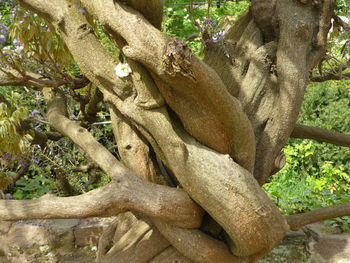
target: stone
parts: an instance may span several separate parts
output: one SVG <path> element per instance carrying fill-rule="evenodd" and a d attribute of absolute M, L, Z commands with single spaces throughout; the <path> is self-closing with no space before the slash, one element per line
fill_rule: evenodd
<path fill-rule="evenodd" d="M 74 226 L 73 232 L 75 239 L 75 245 L 78 247 L 88 246 L 93 247 L 97 246 L 98 244 L 99 239 L 105 228 L 109 226 L 115 217 L 110 217 L 108 218 L 92 218 L 82 219 L 80 223 L 80 224 L 75 227 Z"/>
<path fill-rule="evenodd" d="M 304 263 L 307 258 L 307 253 L 305 245 L 307 238 L 303 231 L 289 231 L 286 235 L 282 242 L 276 247 L 272 250 L 270 254 L 261 260 L 257 261 L 257 263 Z"/>
<path fill-rule="evenodd" d="M 29 222 L 24 221 L 20 221 L 13 224 L 11 228 L 7 234 L 7 245 L 10 247 L 28 248 L 32 247 L 36 245 L 42 246 L 43 245 L 51 245 L 54 243 L 55 239 L 54 235 L 46 228 L 40 225 L 35 225 Z"/>
<path fill-rule="evenodd" d="M 6 234 L 9 230 L 11 226 L 13 223 L 14 222 L 6 221 L 0 221 L 0 235 L 2 235 Z"/>
<path fill-rule="evenodd" d="M 96 252 L 88 248 L 80 249 L 76 248 L 74 242 L 73 228 L 80 223 L 80 219 L 52 219 L 50 220 L 38 220 L 18 221 L 9 226 L 2 225 L 2 231 L 0 234 L 0 263 L 56 263 L 60 262 L 69 263 L 74 263 L 78 262 L 91 263 L 95 262 Z"/>
<path fill-rule="evenodd" d="M 306 226 L 304 229 L 308 237 L 309 241 L 309 251 L 310 255 L 309 263 L 350 263 L 350 232 L 339 233 L 334 233 L 330 227 L 325 225 L 322 223 L 316 223 Z"/>

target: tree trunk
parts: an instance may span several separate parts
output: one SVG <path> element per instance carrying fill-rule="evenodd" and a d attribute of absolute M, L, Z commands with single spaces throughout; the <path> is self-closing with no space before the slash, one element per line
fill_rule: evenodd
<path fill-rule="evenodd" d="M 119 78 L 113 73 L 116 62 L 103 48 L 86 19 L 69 1 L 19 0 L 21 4 L 48 19 L 59 31 L 73 57 L 86 77 L 99 88 L 109 105 L 116 140 L 123 164 L 120 163 L 88 135 L 86 130 L 69 121 L 65 116 L 64 103 L 59 101 L 62 94 L 46 91 L 49 120 L 57 130 L 74 141 L 105 171 L 113 178 L 109 186 L 70 200 L 79 200 L 74 206 L 75 212 L 90 216 L 101 201 L 110 204 L 98 210 L 105 216 L 118 214 L 116 220 L 100 239 L 97 262 L 131 262 L 136 263 L 197 262 L 204 263 L 225 262 L 240 263 L 253 262 L 269 253 L 282 239 L 289 228 L 286 220 L 260 187 L 274 173 L 283 167 L 282 148 L 294 129 L 308 79 L 308 73 L 325 52 L 325 42 L 335 1 L 252 0 L 250 8 L 226 34 L 224 45 L 204 36 L 205 46 L 205 60 L 198 59 L 182 40 L 170 37 L 160 32 L 163 4 L 162 0 L 137 1 L 81 0 L 88 13 L 100 22 L 118 47 L 122 50 L 132 71 L 130 76 Z M 58 198 L 48 200 L 57 207 L 57 211 L 64 211 Z M 80 204 L 91 208 L 88 212 L 79 209 Z M 46 200 L 29 204 L 34 208 Z M 19 209 L 13 202 L 12 210 Z M 39 217 L 33 212 L 28 217 Z M 95 195 L 100 198 L 92 202 Z M 22 212 L 18 217 L 26 217 Z"/>

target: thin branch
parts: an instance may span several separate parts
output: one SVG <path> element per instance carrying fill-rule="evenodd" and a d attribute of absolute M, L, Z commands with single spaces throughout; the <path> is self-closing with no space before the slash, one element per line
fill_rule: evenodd
<path fill-rule="evenodd" d="M 101 122 L 95 122 L 90 125 L 101 125 L 112 124 L 112 121 L 103 121 Z"/>
<path fill-rule="evenodd" d="M 291 135 L 291 137 L 295 138 L 306 139 L 310 139 L 315 140 L 321 142 L 325 142 L 336 145 L 341 146 L 350 147 L 350 134 L 345 134 L 333 131 L 323 129 L 309 126 L 301 125 L 296 125 Z"/>
<path fill-rule="evenodd" d="M 350 73 L 330 73 L 328 74 L 327 74 L 315 77 L 310 78 L 310 81 L 315 82 L 322 82 L 330 80 L 337 80 L 350 79 Z"/>
<path fill-rule="evenodd" d="M 345 70 L 349 68 L 350 66 L 350 60 L 346 61 L 347 62 L 342 63 L 335 58 L 331 56 L 325 56 L 321 61 L 318 66 L 319 72 L 320 72 L 320 76 L 312 77 L 311 76 L 310 81 L 317 82 L 321 82 L 329 80 L 335 80 L 350 79 L 350 73 L 345 73 Z M 332 69 L 327 71 L 329 72 L 323 73 L 322 65 L 325 61 L 329 66 Z M 331 63 L 329 61 L 330 59 L 334 59 L 338 65 L 335 66 L 337 67 L 333 67 Z"/>
<path fill-rule="evenodd" d="M 317 209 L 309 212 L 287 216 L 286 217 L 287 222 L 292 230 L 297 230 L 306 225 L 309 224 L 329 219 L 345 216 L 350 216 L 350 203 L 346 203 L 348 204 L 344 204 Z"/>
<path fill-rule="evenodd" d="M 27 86 L 36 88 L 40 90 L 45 87 L 49 87 L 56 88 L 65 85 L 69 85 L 74 89 L 78 89 L 83 87 L 87 85 L 90 81 L 85 77 L 78 79 L 73 79 L 69 80 L 59 79 L 55 80 L 47 79 L 43 79 L 41 75 L 30 72 L 24 72 L 20 73 L 13 69 L 7 71 L 1 70 L 0 73 L 0 86 Z"/>

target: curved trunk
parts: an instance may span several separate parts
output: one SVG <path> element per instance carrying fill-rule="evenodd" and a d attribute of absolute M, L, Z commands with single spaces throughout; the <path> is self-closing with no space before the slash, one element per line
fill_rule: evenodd
<path fill-rule="evenodd" d="M 226 262 L 246 263 L 255 261 L 265 255 L 281 241 L 289 227 L 285 219 L 260 187 L 271 174 L 282 167 L 281 149 L 293 131 L 308 79 L 308 72 L 325 50 L 325 39 L 335 1 L 253 0 L 250 8 L 227 33 L 223 44 L 206 39 L 206 55 L 204 61 L 197 58 L 182 40 L 171 38 L 159 31 L 162 18 L 163 0 L 144 1 L 80 0 L 82 6 L 101 23 L 112 39 L 123 52 L 133 73 L 125 78 L 118 78 L 114 71 L 116 60 L 105 50 L 84 16 L 68 1 L 18 0 L 24 5 L 48 19 L 60 33 L 75 60 L 84 74 L 103 94 L 105 101 L 109 103 L 116 140 L 124 167 L 111 154 L 93 139 L 86 129 L 80 128 L 66 118 L 64 113 L 49 105 L 48 116 L 52 125 L 84 149 L 113 179 L 106 188 L 107 194 L 100 189 L 70 200 L 82 200 L 88 205 L 87 196 L 92 199 L 97 193 L 100 198 L 90 205 L 94 208 L 107 196 L 109 203 L 101 208 L 106 215 L 119 214 L 114 223 L 100 239 L 98 261 L 103 262 L 199 262 L 203 263 Z M 202 207 L 206 211 L 205 219 L 199 229 L 187 229 L 199 226 Z M 61 199 L 50 198 L 61 209 Z M 153 184 L 174 184 L 180 189 Z M 75 203 L 77 211 L 89 214 Z M 14 210 L 21 203 L 10 203 Z M 172 208 L 165 208 L 164 203 L 172 204 Z M 156 196 L 155 205 L 149 200 Z M 53 104 L 56 98 L 48 98 Z M 187 217 L 194 222 L 185 222 Z M 34 210 L 31 216 L 38 216 Z M 176 212 L 182 213 L 176 219 Z M 41 199 L 35 205 L 42 204 Z"/>

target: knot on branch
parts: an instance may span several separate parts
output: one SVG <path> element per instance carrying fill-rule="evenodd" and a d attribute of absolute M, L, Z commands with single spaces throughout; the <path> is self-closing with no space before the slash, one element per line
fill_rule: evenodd
<path fill-rule="evenodd" d="M 168 44 L 166 48 L 165 56 L 164 61 L 166 69 L 170 75 L 174 76 L 179 73 L 195 81 L 196 81 L 194 74 L 193 74 L 191 62 L 193 54 L 189 47 L 179 38 L 173 38 Z"/>
<path fill-rule="evenodd" d="M 312 30 L 310 24 L 307 22 L 299 21 L 296 25 L 296 36 L 300 38 L 300 39 L 307 40 L 311 37 L 309 36 L 312 35 Z"/>
<path fill-rule="evenodd" d="M 270 73 L 277 76 L 277 71 L 276 56 L 272 56 L 268 54 L 267 54 L 265 58 L 264 57 L 264 62 L 267 66 L 269 70 Z"/>
<path fill-rule="evenodd" d="M 79 39 L 83 39 L 86 36 L 90 34 L 94 34 L 94 30 L 87 24 L 85 23 L 81 25 L 80 25 L 77 30 L 77 34 Z"/>

